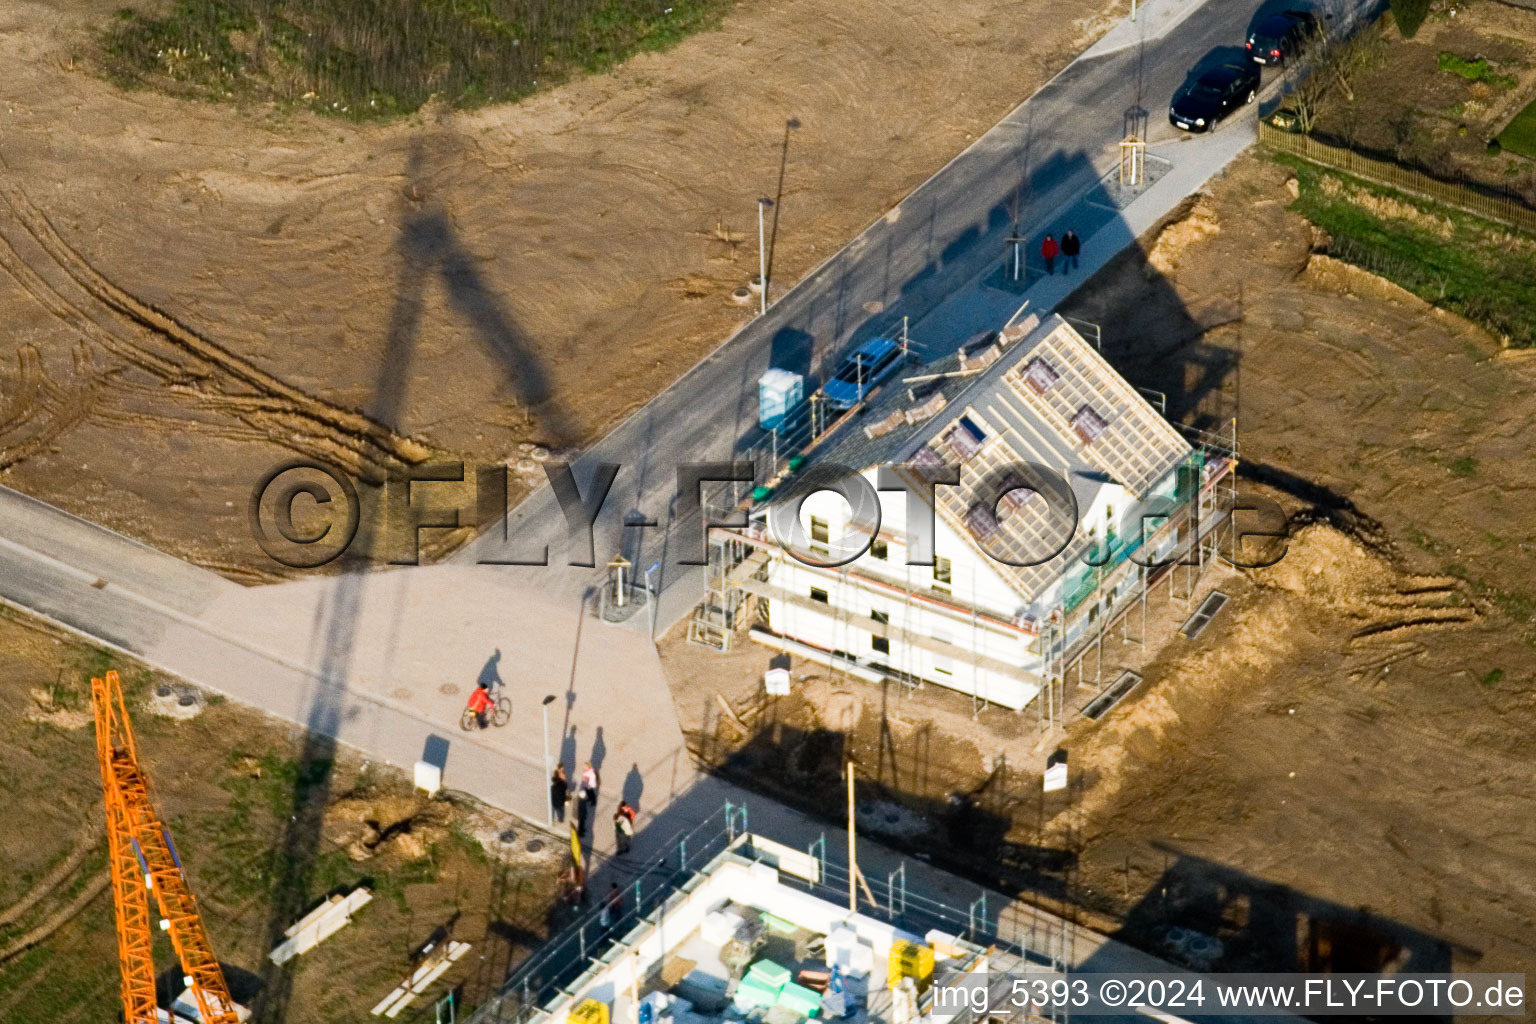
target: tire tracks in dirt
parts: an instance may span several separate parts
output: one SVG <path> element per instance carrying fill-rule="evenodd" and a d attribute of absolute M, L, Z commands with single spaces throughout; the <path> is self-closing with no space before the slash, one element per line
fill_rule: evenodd
<path fill-rule="evenodd" d="M 55 931 L 74 918 L 109 887 L 111 876 L 104 871 L 92 879 L 72 901 L 37 926 L 0 949 L 0 964 L 5 961 L 49 938 Z"/>
<path fill-rule="evenodd" d="M 18 900 L 0 912 L 0 928 L 7 927 L 20 919 L 75 871 L 96 848 L 101 836 L 100 830 L 93 827 L 85 830 L 78 838 L 71 852 Z"/>
<path fill-rule="evenodd" d="M 260 436 L 303 455 L 330 462 L 371 482 L 381 482 L 397 467 L 420 463 L 432 455 L 432 448 L 360 413 L 324 401 L 291 386 L 186 325 L 172 315 L 130 294 L 97 270 L 61 237 L 48 218 L 14 185 L 0 183 L 1 214 L 11 214 L 0 226 L 0 264 L 50 313 L 81 336 L 169 385 L 173 392 L 226 419 L 245 424 Z M 82 403 L 86 412 L 63 416 L 63 407 L 70 404 L 64 389 L 39 383 L 30 390 L 51 396 L 52 402 L 23 403 L 19 416 L 26 420 L 51 411 L 54 423 L 10 452 L 0 446 L 0 465 L 11 464 L 100 408 L 98 403 Z M 136 341 L 103 326 L 84 302 L 93 303 L 142 334 Z M 41 251 L 49 266 L 34 266 L 23 256 L 17 243 L 24 240 Z M 85 300 L 74 301 L 64 293 L 66 289 L 83 291 Z M 49 270 L 61 273 L 66 281 L 49 281 Z M 25 236 L 7 238 L 6 227 Z"/>

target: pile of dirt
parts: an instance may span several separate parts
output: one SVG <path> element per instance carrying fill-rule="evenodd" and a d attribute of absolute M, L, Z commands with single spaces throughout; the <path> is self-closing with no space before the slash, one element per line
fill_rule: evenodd
<path fill-rule="evenodd" d="M 426 857 L 430 847 L 448 836 L 451 811 L 447 805 L 418 796 L 386 795 L 356 795 L 340 798 L 326 810 L 326 827 L 336 845 L 343 847 L 351 861 L 360 862 L 387 853 L 409 861 Z"/>
<path fill-rule="evenodd" d="M 1367 296 L 1404 305 L 1429 315 L 1434 315 L 1435 307 L 1400 286 L 1365 269 L 1337 259 L 1322 252 L 1313 252 L 1299 278 L 1302 282 L 1321 290 L 1355 296 Z M 1441 310 L 1440 315 L 1455 316 Z"/>
<path fill-rule="evenodd" d="M 45 724 L 67 730 L 79 729 L 91 724 L 94 720 L 91 711 L 75 707 L 67 707 L 56 703 L 52 694 L 41 688 L 32 688 L 28 692 L 33 702 L 33 707 L 27 711 L 25 718 L 30 722 Z"/>
<path fill-rule="evenodd" d="M 1215 207 L 1208 193 L 1199 193 L 1188 203 L 1182 216 L 1177 216 L 1162 228 L 1147 254 L 1146 260 L 1149 274 L 1169 275 L 1176 270 L 1181 256 L 1191 245 L 1219 233 L 1221 226 Z"/>

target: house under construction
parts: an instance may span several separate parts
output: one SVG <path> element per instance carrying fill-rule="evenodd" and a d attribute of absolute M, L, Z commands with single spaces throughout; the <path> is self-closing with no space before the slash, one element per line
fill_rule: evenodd
<path fill-rule="evenodd" d="M 742 629 L 754 640 L 875 682 L 891 677 L 909 685 L 939 684 L 971 695 L 976 709 L 992 704 L 1019 710 L 1035 700 L 1043 729 L 1059 722 L 1068 669 L 1096 650 L 1101 663 L 1104 632 L 1117 624 L 1125 638 L 1145 641 L 1146 594 L 1155 583 L 1176 572 L 1187 592 L 1213 557 L 1233 494 L 1237 438 L 1177 430 L 1063 318 L 1030 318 L 979 338 L 915 376 L 897 377 L 824 429 L 815 421 L 816 397 L 754 451 L 763 485 L 738 505 L 749 510 L 746 529 L 712 529 L 708 591 L 690 626 L 690 639 L 724 649 Z M 909 565 L 908 496 L 901 491 L 879 492 L 880 526 L 873 534 L 862 533 L 845 498 L 805 482 L 830 466 L 848 467 L 876 485 L 878 467 L 892 466 L 930 500 L 920 511 L 934 518 L 932 564 Z M 801 528 L 793 537 L 775 537 L 767 511 L 781 502 L 798 502 Z M 864 553 L 839 567 L 825 564 L 839 547 L 864 548 Z M 926 487 L 948 467 L 959 466 L 958 484 Z"/>

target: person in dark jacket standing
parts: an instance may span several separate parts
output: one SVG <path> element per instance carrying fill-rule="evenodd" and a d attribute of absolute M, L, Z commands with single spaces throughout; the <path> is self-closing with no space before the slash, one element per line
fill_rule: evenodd
<path fill-rule="evenodd" d="M 1081 247 L 1080 239 L 1075 232 L 1069 229 L 1063 236 L 1060 245 L 1064 260 L 1064 273 L 1078 268 L 1078 259 Z"/>
<path fill-rule="evenodd" d="M 1041 256 L 1045 266 L 1046 274 L 1054 275 L 1054 263 L 1060 251 L 1059 245 L 1053 235 L 1046 235 L 1041 245 Z"/>
<path fill-rule="evenodd" d="M 550 780 L 549 799 L 554 820 L 558 822 L 564 822 L 566 807 L 569 796 L 569 786 L 563 765 L 556 765 Z"/>

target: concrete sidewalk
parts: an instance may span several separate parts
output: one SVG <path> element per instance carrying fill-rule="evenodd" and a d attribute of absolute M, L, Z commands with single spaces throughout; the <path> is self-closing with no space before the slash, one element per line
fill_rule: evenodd
<path fill-rule="evenodd" d="M 608 814 L 623 790 L 646 793 L 654 806 L 694 782 L 656 651 L 640 633 L 603 624 L 589 614 L 586 599 L 508 585 L 493 567 L 443 566 L 350 575 L 249 589 L 0 487 L 0 586 L 5 602 L 45 617 L 84 637 L 307 729 L 313 729 L 407 772 L 423 757 L 443 765 L 445 784 L 540 823 L 546 820 L 542 698 L 556 696 L 548 711 L 551 755 L 573 778 L 587 759 L 607 777 Z M 470 734 L 457 725 L 470 690 L 487 670 L 502 679 L 515 710 L 508 727 Z"/>

